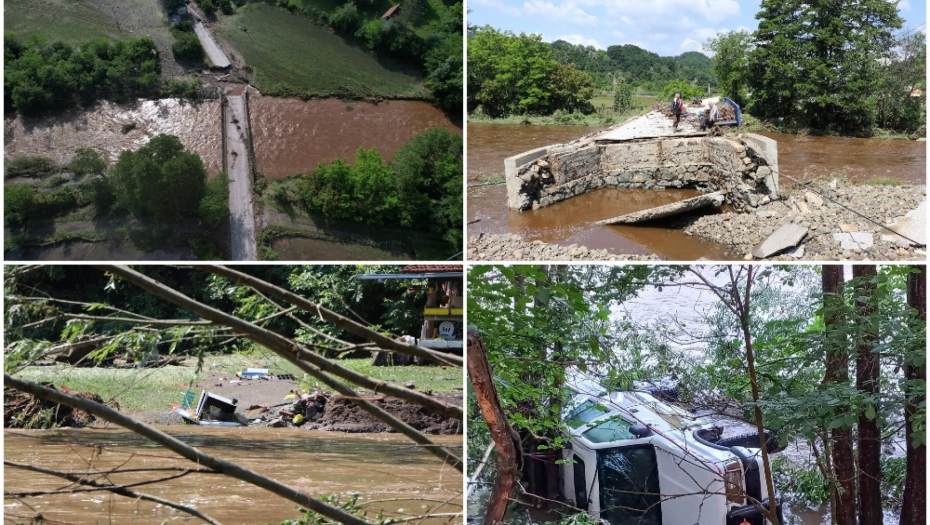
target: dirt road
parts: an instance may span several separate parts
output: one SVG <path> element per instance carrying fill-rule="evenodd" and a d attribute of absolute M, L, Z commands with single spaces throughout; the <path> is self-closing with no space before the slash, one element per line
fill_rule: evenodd
<path fill-rule="evenodd" d="M 226 120 L 227 166 L 230 180 L 229 193 L 231 252 L 233 260 L 257 260 L 255 228 L 255 218 L 251 174 L 247 145 L 247 122 L 243 96 L 229 96 Z"/>

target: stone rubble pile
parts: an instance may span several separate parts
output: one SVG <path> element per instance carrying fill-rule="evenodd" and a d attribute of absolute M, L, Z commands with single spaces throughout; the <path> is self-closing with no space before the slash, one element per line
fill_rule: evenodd
<path fill-rule="evenodd" d="M 479 234 L 468 237 L 468 259 L 474 261 L 565 261 L 569 260 L 586 261 L 655 261 L 664 259 L 655 255 L 633 255 L 613 254 L 605 250 L 591 250 L 586 247 L 577 245 L 563 246 L 546 243 L 539 241 L 524 241 L 521 236 L 514 234 Z"/>
<path fill-rule="evenodd" d="M 926 188 L 911 185 L 893 186 L 844 185 L 835 180 L 811 190 L 801 187 L 782 200 L 768 202 L 744 213 L 725 213 L 701 217 L 685 229 L 685 233 L 726 245 L 747 260 L 762 258 L 778 260 L 925 260 L 926 250 L 856 214 L 852 209 L 887 226 L 909 211 L 918 208 L 926 199 Z M 782 247 L 773 247 L 783 240 Z M 780 228 L 779 234 L 772 236 Z"/>

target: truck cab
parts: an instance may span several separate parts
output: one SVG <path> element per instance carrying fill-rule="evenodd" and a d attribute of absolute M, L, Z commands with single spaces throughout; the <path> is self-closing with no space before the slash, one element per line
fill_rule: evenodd
<path fill-rule="evenodd" d="M 634 391 L 609 391 L 590 380 L 572 383 L 575 395 L 564 407 L 562 417 L 570 432 L 569 445 L 563 450 L 562 493 L 565 498 L 594 517 L 612 525 L 742 525 L 770 525 L 766 515 L 770 500 L 776 500 L 776 511 L 781 518 L 781 501 L 777 494 L 772 499 L 766 490 L 759 449 L 720 446 L 711 440 L 718 429 L 680 408 L 664 403 L 649 393 Z"/>

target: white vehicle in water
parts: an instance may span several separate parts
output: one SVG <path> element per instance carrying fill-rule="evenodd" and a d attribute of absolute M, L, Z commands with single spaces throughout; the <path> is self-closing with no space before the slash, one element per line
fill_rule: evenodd
<path fill-rule="evenodd" d="M 563 450 L 562 485 L 563 496 L 596 519 L 615 525 L 770 525 L 767 515 L 770 497 L 766 489 L 759 447 L 727 446 L 719 438 L 720 428 L 708 424 L 682 409 L 667 404 L 644 392 L 611 392 L 592 381 L 580 381 L 570 385 L 576 393 L 564 408 L 563 418 L 570 430 L 570 444 Z M 782 503 L 776 491 L 776 512 L 781 522 Z"/>

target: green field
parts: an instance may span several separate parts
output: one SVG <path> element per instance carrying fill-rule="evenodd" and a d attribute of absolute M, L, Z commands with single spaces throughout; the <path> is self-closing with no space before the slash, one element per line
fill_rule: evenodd
<path fill-rule="evenodd" d="M 153 412 L 166 411 L 169 403 L 179 403 L 183 392 L 191 385 L 218 373 L 230 375 L 250 367 L 268 368 L 277 374 L 289 373 L 303 379 L 304 373 L 291 363 L 263 348 L 257 348 L 251 353 L 204 356 L 203 370 L 198 374 L 195 358 L 188 358 L 182 366 L 170 366 L 154 369 L 123 369 L 74 367 L 63 364 L 40 367 L 28 367 L 20 372 L 19 376 L 32 381 L 49 381 L 76 391 L 89 391 L 99 394 L 104 400 L 117 399 L 122 410 L 129 412 Z M 380 380 L 402 384 L 413 382 L 420 391 L 431 390 L 438 392 L 460 392 L 462 387 L 461 370 L 434 366 L 416 366 L 374 367 L 370 365 L 371 358 L 338 360 L 339 365 Z M 316 380 L 308 379 L 309 383 L 316 385 Z"/>
<path fill-rule="evenodd" d="M 120 30 L 112 16 L 100 11 L 84 0 L 7 0 L 4 4 L 4 31 L 23 37 L 29 35 L 38 34 L 50 41 L 62 41 L 69 44 L 79 44 L 91 38 L 100 37 L 111 39 L 127 38 L 131 36 Z"/>
<path fill-rule="evenodd" d="M 264 94 L 276 95 L 341 96 L 401 98 L 428 98 L 429 92 L 422 86 L 415 70 L 398 62 L 376 57 L 360 47 L 352 45 L 299 15 L 263 4 L 249 4 L 239 9 L 236 15 L 224 18 L 216 30 L 217 35 L 230 43 L 256 72 L 255 84 Z"/>
<path fill-rule="evenodd" d="M 362 18 L 367 20 L 380 18 L 390 7 L 399 2 L 388 0 L 367 0 L 363 2 L 356 2 L 357 9 Z M 345 2 L 344 0 L 290 0 L 290 4 L 304 10 L 309 8 L 321 13 L 331 13 L 337 8 L 342 6 Z"/>

